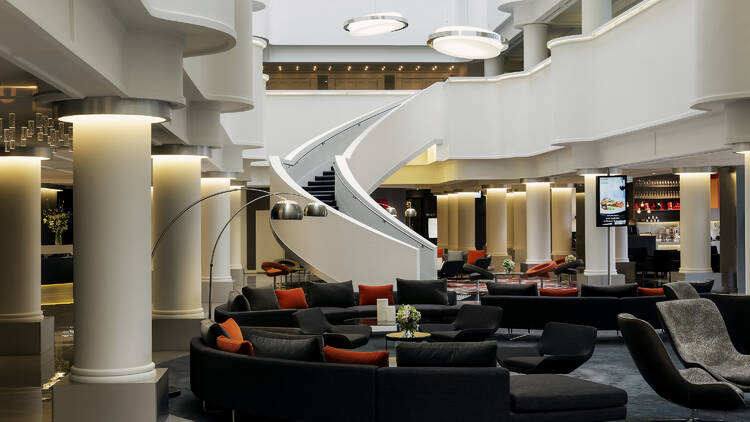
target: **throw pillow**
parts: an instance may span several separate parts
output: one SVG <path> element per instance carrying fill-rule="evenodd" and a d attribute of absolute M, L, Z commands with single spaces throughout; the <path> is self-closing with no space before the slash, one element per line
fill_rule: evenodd
<path fill-rule="evenodd" d="M 464 255 L 463 251 L 457 250 L 448 250 L 445 257 L 444 261 L 464 261 Z"/>
<path fill-rule="evenodd" d="M 394 301 L 393 292 L 393 285 L 372 286 L 362 285 L 358 286 L 359 291 L 359 305 L 376 305 L 379 298 L 387 298 L 389 305 L 393 305 Z"/>
<path fill-rule="evenodd" d="M 578 288 L 563 288 L 557 289 L 547 288 L 539 289 L 540 296 L 547 296 L 570 297 L 578 297 Z"/>
<path fill-rule="evenodd" d="M 448 305 L 447 284 L 445 279 L 435 280 L 404 280 L 397 277 L 398 304 L 427 304 Z"/>
<path fill-rule="evenodd" d="M 275 292 L 279 305 L 281 309 L 303 309 L 308 307 L 305 297 L 304 292 L 301 288 L 294 288 L 296 289 L 284 290 L 276 290 Z"/>
<path fill-rule="evenodd" d="M 477 259 L 482 258 L 486 256 L 486 251 L 484 250 L 470 250 L 468 251 L 467 260 L 467 264 L 475 265 Z"/>
<path fill-rule="evenodd" d="M 218 324 L 223 327 L 229 335 L 228 336 L 229 338 L 237 340 L 243 340 L 242 332 L 238 324 L 231 318 L 228 318 L 225 322 Z"/>
<path fill-rule="evenodd" d="M 233 339 L 223 336 L 219 336 L 217 339 L 217 345 L 218 349 L 223 351 L 253 356 L 254 355 L 253 348 L 252 344 L 246 340 L 239 340 Z"/>
<path fill-rule="evenodd" d="M 304 361 L 315 362 L 324 362 L 321 350 L 321 341 L 318 336 L 304 336 L 286 335 L 274 333 L 266 333 L 259 331 L 252 331 L 248 336 L 254 350 L 254 356 L 259 357 Z"/>
<path fill-rule="evenodd" d="M 354 306 L 354 292 L 351 279 L 350 281 L 342 282 L 327 283 L 323 282 L 319 283 L 309 283 L 309 307 L 340 307 L 344 308 Z"/>
<path fill-rule="evenodd" d="M 279 303 L 275 292 L 272 287 L 263 287 L 257 288 L 247 287 L 243 287 L 242 291 L 244 296 L 248 299 L 251 310 L 255 311 L 280 309 Z"/>
<path fill-rule="evenodd" d="M 638 285 L 633 283 L 634 284 L 628 284 L 617 286 L 606 286 L 584 285 L 581 288 L 581 297 L 633 297 L 638 295 Z"/>
<path fill-rule="evenodd" d="M 205 319 L 201 321 L 201 325 L 200 329 L 202 338 L 205 344 L 213 348 L 217 348 L 217 338 L 220 336 L 230 337 L 229 336 L 228 332 L 220 325 L 216 323 L 209 319 Z"/>
<path fill-rule="evenodd" d="M 251 310 L 250 303 L 244 295 L 234 292 L 234 294 L 229 304 L 229 312 L 242 312 Z"/>
<path fill-rule="evenodd" d="M 519 296 L 538 296 L 537 284 L 535 283 L 524 284 L 489 282 L 486 284 L 489 296 L 490 295 Z"/>
<path fill-rule="evenodd" d="M 492 341 L 478 342 L 434 343 L 413 343 L 397 342 L 396 347 L 397 366 L 403 367 L 497 367 L 497 341 Z"/>
<path fill-rule="evenodd" d="M 650 288 L 639 287 L 637 288 L 638 294 L 638 296 L 660 296 L 664 295 L 664 293 L 663 288 Z"/>
<path fill-rule="evenodd" d="M 325 361 L 329 363 L 351 364 L 368 365 L 372 365 L 380 367 L 389 367 L 389 351 L 363 352 L 359 352 L 334 348 L 326 345 L 323 350 Z"/>
<path fill-rule="evenodd" d="M 703 281 L 690 281 L 689 284 L 693 286 L 698 293 L 709 293 L 713 290 L 712 289 L 714 282 L 714 280 L 710 279 Z"/>

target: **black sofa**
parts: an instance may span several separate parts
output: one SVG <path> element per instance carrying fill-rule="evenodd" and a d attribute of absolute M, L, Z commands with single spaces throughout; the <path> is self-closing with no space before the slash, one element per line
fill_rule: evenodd
<path fill-rule="evenodd" d="M 239 411 L 255 417 L 275 420 L 325 422 L 411 422 L 415 420 L 493 422 L 599 421 L 625 419 L 627 394 L 621 389 L 568 377 L 554 375 L 510 376 L 506 369 L 499 367 L 403 367 L 381 368 L 374 366 L 298 361 L 254 357 L 225 352 L 209 347 L 199 337 L 192 339 L 190 347 L 190 367 L 191 389 L 197 398 L 221 409 Z"/>
<path fill-rule="evenodd" d="M 299 309 L 278 309 L 254 311 L 243 311 L 231 312 L 227 303 L 215 307 L 215 321 L 221 323 L 232 317 L 240 326 L 263 326 L 294 327 L 295 323 L 292 316 Z M 335 325 L 344 323 L 347 319 L 362 318 L 373 318 L 377 316 L 376 305 L 359 305 L 359 292 L 353 292 L 354 296 L 351 303 L 356 305 L 347 307 L 333 306 L 310 306 L 320 308 L 330 323 Z M 432 322 L 436 323 L 453 322 L 461 306 L 457 304 L 456 292 L 446 291 L 448 305 L 409 303 L 422 313 L 421 322 Z M 393 294 L 395 303 L 398 304 L 398 292 L 394 290 Z M 325 302 L 312 302 L 308 300 L 309 305 L 319 304 L 325 305 Z M 243 287 L 243 295 L 248 296 L 248 289 Z"/>

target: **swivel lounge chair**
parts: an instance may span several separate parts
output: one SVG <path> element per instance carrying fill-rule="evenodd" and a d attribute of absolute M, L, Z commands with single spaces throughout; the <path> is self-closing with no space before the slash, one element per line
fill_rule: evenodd
<path fill-rule="evenodd" d="M 494 267 L 490 265 L 492 257 L 485 257 L 483 258 L 479 258 L 475 261 L 474 265 L 478 267 L 483 268 L 489 271 L 493 271 Z"/>
<path fill-rule="evenodd" d="M 430 340 L 434 342 L 480 342 L 485 340 L 494 334 L 500 326 L 502 315 L 502 309 L 495 306 L 487 306 L 466 304 L 461 307 L 454 322 L 450 324 L 420 324 L 420 331 L 431 333 Z"/>
<path fill-rule="evenodd" d="M 732 343 L 722 316 L 716 305 L 708 299 L 685 299 L 660 302 L 656 304 L 662 326 L 670 338 L 677 355 L 686 367 L 696 367 L 701 368 L 711 374 L 716 379 L 733 383 L 744 391 L 750 391 L 750 355 L 744 355 L 738 352 Z"/>
<path fill-rule="evenodd" d="M 438 273 L 438 278 L 455 278 L 461 274 L 464 263 L 463 261 L 453 260 L 451 261 L 445 261 L 442 266 Z"/>
<path fill-rule="evenodd" d="M 555 268 L 553 272 L 558 278 L 558 282 L 562 283 L 562 276 L 567 274 L 568 278 L 568 284 L 570 287 L 572 278 L 577 275 L 577 268 L 583 265 L 583 260 L 576 260 L 569 262 L 560 264 Z"/>
<path fill-rule="evenodd" d="M 480 280 L 490 281 L 490 282 L 494 281 L 494 274 L 487 270 L 483 268 L 476 265 L 468 264 L 463 264 L 463 272 L 469 275 L 469 279 L 476 282 L 476 300 L 478 304 L 480 301 Z"/>
<path fill-rule="evenodd" d="M 553 271 L 557 268 L 557 264 L 553 261 L 542 263 L 528 269 L 525 274 L 526 277 L 529 278 L 539 277 L 540 288 L 543 287 L 544 277 L 549 275 L 549 273 Z"/>
<path fill-rule="evenodd" d="M 371 327 L 364 325 L 331 325 L 326 318 L 322 311 L 318 308 L 310 308 L 295 312 L 292 316 L 298 327 L 302 330 L 303 334 L 310 334 L 323 335 L 324 343 L 329 346 L 350 349 L 362 346 L 368 342 L 372 332 Z"/>
<path fill-rule="evenodd" d="M 630 314 L 619 314 L 618 319 L 618 325 L 630 353 L 641 375 L 656 393 L 663 398 L 676 404 L 692 409 L 692 414 L 689 421 L 697 421 L 697 409 L 730 410 L 746 407 L 742 391 L 732 384 L 715 379 L 711 374 L 699 368 L 677 369 L 670 357 L 664 345 L 652 326 L 647 322 L 637 318 Z"/>
<path fill-rule="evenodd" d="M 693 286 L 687 282 L 682 281 L 676 282 L 667 283 L 662 286 L 665 295 L 669 300 L 692 299 L 696 299 L 700 298 L 699 294 Z"/>
<path fill-rule="evenodd" d="M 568 374 L 586 362 L 593 354 L 595 346 L 597 331 L 595 327 L 554 322 L 548 322 L 545 326 L 543 333 L 537 345 L 530 347 L 518 347 L 498 348 L 497 359 L 500 365 L 511 371 L 526 374 Z"/>

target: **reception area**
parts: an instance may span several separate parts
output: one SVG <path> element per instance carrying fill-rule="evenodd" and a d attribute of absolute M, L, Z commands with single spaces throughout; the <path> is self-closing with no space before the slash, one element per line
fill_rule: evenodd
<path fill-rule="evenodd" d="M 0 8 L 0 158 L 0 408 L 0 422 L 147 421 L 491 422 L 706 420 L 750 421 L 750 310 L 746 210 L 750 204 L 749 54 L 750 2 L 743 0 L 189 0 L 8 1 Z"/>

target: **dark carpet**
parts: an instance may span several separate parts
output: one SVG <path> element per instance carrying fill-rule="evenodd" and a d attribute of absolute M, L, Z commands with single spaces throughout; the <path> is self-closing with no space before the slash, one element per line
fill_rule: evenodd
<path fill-rule="evenodd" d="M 656 395 L 641 377 L 622 340 L 613 331 L 600 332 L 593 357 L 585 364 L 569 375 L 618 387 L 628 391 L 628 421 L 637 422 L 668 418 L 686 418 L 690 416 L 690 410 L 673 404 Z M 228 412 L 207 413 L 203 411 L 201 402 L 190 392 L 189 369 L 189 357 L 185 356 L 165 362 L 158 366 L 168 368 L 170 385 L 181 388 L 182 392 L 180 396 L 170 399 L 170 413 L 189 420 L 210 422 L 231 420 Z M 700 411 L 699 416 L 705 419 L 722 419 L 726 421 L 750 421 L 750 409 L 727 412 L 713 411 Z M 503 329 L 503 335 L 498 336 L 498 346 L 521 346 L 535 343 L 539 337 L 540 331 L 532 331 L 532 334 L 509 342 Z M 366 351 L 383 350 L 383 338 L 375 337 L 365 346 L 357 350 Z M 258 421 L 258 419 L 238 415 L 237 421 Z M 523 334 L 527 332 L 515 330 L 513 334 Z M 470 406 L 467 415 L 470 421 Z M 673 354 L 673 361 L 678 361 Z M 672 353 L 671 346 L 667 349 Z M 389 348 L 393 347 L 389 341 Z M 746 393 L 746 400 L 750 398 Z"/>

